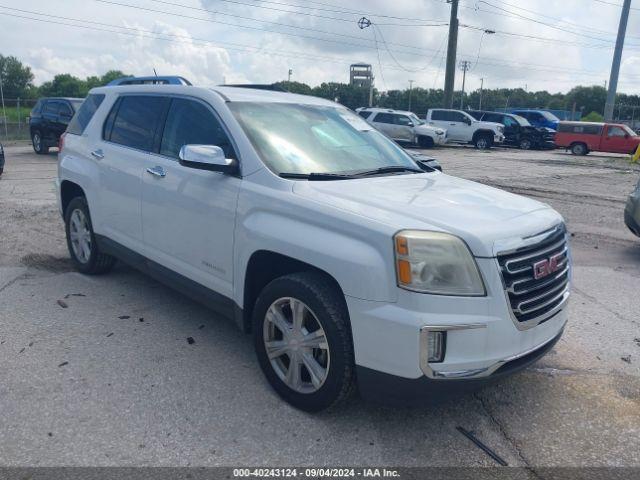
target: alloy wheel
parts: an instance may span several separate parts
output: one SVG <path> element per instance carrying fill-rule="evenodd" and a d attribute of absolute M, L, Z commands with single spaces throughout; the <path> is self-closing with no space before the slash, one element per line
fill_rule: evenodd
<path fill-rule="evenodd" d="M 316 392 L 321 388 L 328 376 L 330 365 L 330 352 L 325 332 L 318 318 L 307 305 L 297 299 L 290 297 L 283 297 L 272 303 L 266 313 L 263 325 L 263 339 L 267 356 L 274 371 L 283 382 L 294 391 L 307 394 Z"/>
<path fill-rule="evenodd" d="M 32 138 L 33 142 L 34 149 L 39 152 L 41 149 L 41 138 L 39 134 L 40 133 L 35 133 Z"/>
<path fill-rule="evenodd" d="M 69 232 L 73 252 L 79 262 L 84 264 L 89 261 L 91 254 L 91 248 L 92 244 L 91 239 L 91 234 L 86 216 L 83 211 L 79 209 L 74 209 L 70 217 Z"/>

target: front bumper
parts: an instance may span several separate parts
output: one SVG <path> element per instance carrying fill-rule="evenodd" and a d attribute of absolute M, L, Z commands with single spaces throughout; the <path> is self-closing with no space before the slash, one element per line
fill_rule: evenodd
<path fill-rule="evenodd" d="M 626 225 L 633 234 L 640 237 L 640 189 L 638 189 L 628 197 L 624 212 L 624 220 Z"/>
<path fill-rule="evenodd" d="M 481 389 L 530 366 L 550 351 L 563 334 L 562 330 L 556 336 L 537 348 L 503 364 L 489 375 L 481 377 L 454 379 L 444 381 L 425 377 L 414 379 L 409 379 L 358 366 L 356 372 L 359 392 L 362 397 L 373 402 L 406 406 L 433 405 Z"/>
<path fill-rule="evenodd" d="M 502 134 L 494 134 L 494 137 L 493 142 L 496 144 L 500 144 L 504 142 L 505 138 L 506 137 Z"/>
<path fill-rule="evenodd" d="M 506 300 L 500 272 L 494 258 L 476 258 L 488 292 L 485 297 L 457 297 L 422 294 L 399 290 L 397 303 L 374 302 L 346 297 L 351 319 L 356 365 L 360 368 L 395 377 L 398 382 L 404 381 L 428 384 L 431 390 L 435 385 L 474 380 L 465 386 L 483 385 L 510 372 L 508 365 L 527 363 L 519 359 L 533 358 L 533 362 L 548 350 L 543 347 L 559 337 L 567 321 L 567 301 L 544 322 L 526 329 L 514 319 Z M 447 331 L 444 361 L 436 363 L 426 362 L 425 332 L 429 330 Z M 373 376 L 370 371 L 363 379 Z"/>

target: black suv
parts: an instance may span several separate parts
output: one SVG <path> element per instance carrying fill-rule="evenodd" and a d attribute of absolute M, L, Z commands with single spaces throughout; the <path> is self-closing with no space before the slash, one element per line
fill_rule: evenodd
<path fill-rule="evenodd" d="M 504 131 L 505 139 L 502 145 L 509 146 L 516 146 L 522 149 L 551 149 L 555 148 L 554 138 L 555 134 L 554 130 L 542 127 L 534 127 L 524 118 L 517 115 L 498 112 L 482 111 L 471 110 L 467 112 L 478 120 L 499 123 L 504 125 Z"/>
<path fill-rule="evenodd" d="M 58 145 L 59 138 L 66 129 L 71 119 L 84 100 L 79 98 L 40 98 L 31 112 L 29 121 L 32 144 L 35 152 L 39 154 L 47 154 L 50 147 Z"/>

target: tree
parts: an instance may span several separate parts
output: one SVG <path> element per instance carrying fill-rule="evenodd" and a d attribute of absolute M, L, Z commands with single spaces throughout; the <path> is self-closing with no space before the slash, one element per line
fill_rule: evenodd
<path fill-rule="evenodd" d="M 76 97 L 81 98 L 85 97 L 87 92 L 86 83 L 82 80 L 69 74 L 60 74 L 55 76 L 53 80 L 45 83 L 40 87 L 40 95 L 50 97 Z"/>
<path fill-rule="evenodd" d="M 599 113 L 595 111 L 593 111 L 589 113 L 589 114 L 582 117 L 581 120 L 587 122 L 603 122 L 604 120 L 604 116 Z"/>
<path fill-rule="evenodd" d="M 5 98 L 27 98 L 33 90 L 33 81 L 34 77 L 30 67 L 22 64 L 16 57 L 10 56 L 6 57 L 0 54 L 0 78 L 2 81 L 3 93 Z"/>

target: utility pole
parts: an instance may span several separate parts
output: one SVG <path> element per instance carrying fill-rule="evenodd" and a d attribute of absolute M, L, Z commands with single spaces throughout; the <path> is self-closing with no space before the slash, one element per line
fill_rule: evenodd
<path fill-rule="evenodd" d="M 373 92 L 375 76 L 371 75 L 371 79 L 369 87 L 369 97 L 368 106 L 371 107 L 372 107 L 373 99 Z"/>
<path fill-rule="evenodd" d="M 463 71 L 463 77 L 462 90 L 460 104 L 460 109 L 462 110 L 463 108 L 465 89 L 466 72 L 471 68 L 471 62 L 466 60 L 462 60 L 459 64 L 460 69 Z"/>
<path fill-rule="evenodd" d="M 411 111 L 412 90 L 412 85 L 414 81 L 415 80 L 408 80 L 409 84 L 409 96 L 408 107 L 408 111 Z"/>
<path fill-rule="evenodd" d="M 453 95 L 455 80 L 456 57 L 458 30 L 458 20 L 457 16 L 458 10 L 458 0 L 448 0 L 448 3 L 451 3 L 451 11 L 449 27 L 445 78 L 444 99 L 444 108 L 452 108 L 453 104 Z"/>
<path fill-rule="evenodd" d="M 622 52 L 630 8 L 631 0 L 624 0 L 620 20 L 615 48 L 614 53 L 609 81 L 609 86 L 604 113 L 605 121 L 610 121 L 612 120 L 618 81 Z"/>
<path fill-rule="evenodd" d="M 480 88 L 479 103 L 478 110 L 482 110 L 482 104 L 483 86 L 483 82 L 484 80 L 485 79 L 481 78 L 481 84 Z"/>

